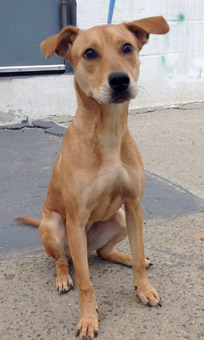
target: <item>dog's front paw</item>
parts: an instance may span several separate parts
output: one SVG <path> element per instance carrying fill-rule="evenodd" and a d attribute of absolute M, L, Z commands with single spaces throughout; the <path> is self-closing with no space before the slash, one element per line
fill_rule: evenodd
<path fill-rule="evenodd" d="M 148 305 L 150 307 L 155 307 L 159 305 L 160 306 L 161 306 L 159 294 L 157 292 L 152 286 L 148 284 L 149 285 L 145 285 L 134 287 L 136 288 L 136 292 L 138 296 L 144 305 Z"/>
<path fill-rule="evenodd" d="M 56 281 L 56 288 L 60 294 L 66 293 L 70 290 L 74 288 L 72 279 L 70 275 L 69 274 L 65 274 L 67 275 L 57 276 Z"/>
<path fill-rule="evenodd" d="M 153 266 L 153 264 L 150 260 L 149 258 L 145 258 L 145 267 L 146 269 L 152 266 Z"/>
<path fill-rule="evenodd" d="M 92 314 L 90 311 L 88 312 L 84 315 L 82 314 L 79 322 L 77 326 L 76 337 L 80 336 L 80 339 L 84 340 L 86 339 L 91 340 L 98 336 L 98 317 L 97 310 L 95 310 Z"/>

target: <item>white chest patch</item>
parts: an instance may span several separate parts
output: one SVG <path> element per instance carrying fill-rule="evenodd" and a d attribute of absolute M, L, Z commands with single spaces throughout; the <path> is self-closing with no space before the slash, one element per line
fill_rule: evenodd
<path fill-rule="evenodd" d="M 139 197 L 140 193 L 139 179 L 135 171 L 132 170 L 123 165 L 117 167 L 115 166 L 107 171 L 103 173 L 101 170 L 101 172 L 94 181 L 91 187 L 91 191 L 89 196 L 91 199 L 88 203 L 88 207 L 91 211 L 90 222 L 106 220 L 110 218 L 121 206 L 128 198 L 136 199 Z"/>

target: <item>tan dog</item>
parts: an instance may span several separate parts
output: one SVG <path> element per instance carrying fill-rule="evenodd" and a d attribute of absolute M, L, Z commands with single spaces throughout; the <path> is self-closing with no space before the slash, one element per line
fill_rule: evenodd
<path fill-rule="evenodd" d="M 41 238 L 47 254 L 55 259 L 57 274 L 56 285 L 59 292 L 66 292 L 73 286 L 73 282 L 69 274 L 67 256 L 71 255 L 75 268 L 81 306 L 81 313 L 76 335 L 83 339 L 93 339 L 98 333 L 98 322 L 97 305 L 93 286 L 90 280 L 87 255 L 89 251 L 96 250 L 101 257 L 110 261 L 124 264 L 133 268 L 134 284 L 138 296 L 145 305 L 156 306 L 160 303 L 159 295 L 149 282 L 145 270 L 149 265 L 150 261 L 144 257 L 143 236 L 143 221 L 141 205 L 145 180 L 142 161 L 133 138 L 130 133 L 127 126 L 128 110 L 129 101 L 137 95 L 137 82 L 139 74 L 139 52 L 144 44 L 148 42 L 149 34 L 163 34 L 169 31 L 169 26 L 163 17 L 153 17 L 122 24 L 97 26 L 87 30 L 81 30 L 75 27 L 69 26 L 65 28 L 58 34 L 49 38 L 41 44 L 42 51 L 48 59 L 54 53 L 70 62 L 75 72 L 75 85 L 78 107 L 73 121 L 65 133 L 62 147 L 56 162 L 48 189 L 47 198 L 44 204 L 41 221 L 27 218 L 18 218 L 23 222 L 38 225 Z M 124 239 L 128 234 L 132 256 L 118 253 L 113 246 Z M 125 213 L 120 208 L 123 203 L 125 207 Z"/>

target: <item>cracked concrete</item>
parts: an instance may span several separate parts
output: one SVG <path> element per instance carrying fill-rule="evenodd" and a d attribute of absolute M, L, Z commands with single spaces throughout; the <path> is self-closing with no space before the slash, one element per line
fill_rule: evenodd
<path fill-rule="evenodd" d="M 204 107 L 202 103 L 171 109 L 161 109 L 140 114 L 129 113 L 129 126 L 135 138 L 143 159 L 146 172 L 146 187 L 143 201 L 145 254 L 150 257 L 154 265 L 147 272 L 152 284 L 158 289 L 162 299 L 162 308 L 154 308 L 144 307 L 137 299 L 132 283 L 132 272 L 130 268 L 101 261 L 95 254 L 89 255 L 90 273 L 95 289 L 99 310 L 100 330 L 98 339 L 157 340 L 188 339 L 193 340 L 204 339 L 204 309 L 202 305 L 204 282 L 204 234 L 203 230 L 204 212 L 203 190 L 204 184 L 203 164 L 204 146 L 203 140 Z M 80 311 L 78 295 L 73 265 L 70 261 L 70 272 L 75 282 L 75 290 L 61 296 L 55 291 L 55 281 L 56 275 L 53 260 L 45 254 L 39 238 L 37 229 L 13 223 L 12 219 L 19 214 L 40 217 L 41 211 L 53 165 L 63 139 L 50 134 L 49 128 L 53 134 L 58 122 L 69 125 L 72 117 L 52 117 L 53 125 L 48 121 L 33 122 L 13 130 L 9 127 L 0 129 L 0 155 L 1 159 L 0 188 L 1 192 L 0 199 L 1 212 L 0 219 L 0 282 L 1 286 L 0 297 L 1 306 L 0 331 L 2 340 L 36 339 L 43 340 L 75 340 L 74 334 Z M 129 252 L 129 247 L 127 239 L 117 247 L 121 252 Z"/>
<path fill-rule="evenodd" d="M 52 121 L 48 120 L 39 120 L 33 121 L 30 123 L 26 120 L 25 120 L 20 123 L 15 124 L 7 125 L 0 126 L 0 130 L 20 130 L 24 128 L 39 128 L 44 130 L 44 132 L 49 134 L 59 136 L 63 136 L 65 131 L 65 127 L 63 127 L 56 123 Z"/>

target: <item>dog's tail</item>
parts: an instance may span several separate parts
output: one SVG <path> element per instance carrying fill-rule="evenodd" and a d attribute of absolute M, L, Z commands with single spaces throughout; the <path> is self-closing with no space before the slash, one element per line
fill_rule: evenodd
<path fill-rule="evenodd" d="M 40 221 L 41 220 L 27 217 L 18 217 L 14 219 L 16 220 L 15 221 L 23 222 L 25 224 L 31 225 L 37 227 L 39 227 L 40 223 Z"/>

